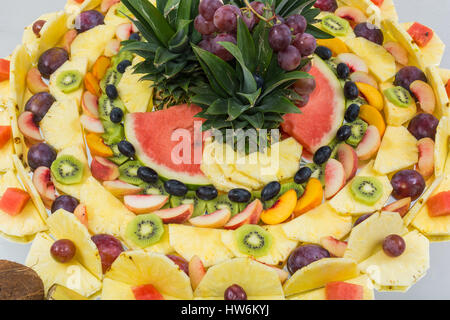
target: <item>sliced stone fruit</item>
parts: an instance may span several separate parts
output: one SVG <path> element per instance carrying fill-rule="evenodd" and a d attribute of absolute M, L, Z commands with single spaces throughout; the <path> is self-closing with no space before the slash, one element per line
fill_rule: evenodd
<path fill-rule="evenodd" d="M 410 84 L 410 89 L 417 99 L 420 106 L 423 111 L 427 113 L 433 114 L 436 107 L 436 98 L 433 89 L 429 84 L 421 80 L 417 80 Z"/>
<path fill-rule="evenodd" d="M 352 147 L 347 144 L 342 144 L 338 147 L 337 154 L 337 158 L 338 160 L 343 166 L 345 173 L 346 180 L 349 180 L 353 178 L 356 174 L 358 167 L 358 158 L 356 152 Z"/>
<path fill-rule="evenodd" d="M 224 226 L 229 221 L 231 217 L 231 213 L 229 209 L 225 208 L 206 215 L 196 217 L 189 220 L 190 223 L 194 226 L 202 228 L 220 228 Z"/>
<path fill-rule="evenodd" d="M 346 180 L 346 174 L 343 165 L 338 161 L 334 159 L 329 159 L 325 167 L 325 190 L 324 194 L 326 199 L 330 199 L 331 198 L 344 187 Z"/>
<path fill-rule="evenodd" d="M 131 211 L 137 214 L 149 213 L 161 209 L 168 201 L 170 197 L 163 195 L 124 195 L 124 203 L 127 208 Z"/>
<path fill-rule="evenodd" d="M 381 142 L 380 133 L 377 127 L 370 125 L 367 129 L 365 134 L 363 138 L 356 149 L 357 156 L 361 160 L 368 160 L 374 156 L 378 150 Z"/>

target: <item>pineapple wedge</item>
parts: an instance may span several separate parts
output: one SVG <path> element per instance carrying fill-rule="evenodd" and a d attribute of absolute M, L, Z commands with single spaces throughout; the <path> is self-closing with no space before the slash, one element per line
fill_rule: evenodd
<path fill-rule="evenodd" d="M 20 112 L 22 112 L 25 104 L 24 97 L 25 92 L 26 88 L 26 78 L 28 71 L 32 65 L 32 61 L 24 45 L 20 45 L 15 49 L 11 58 L 10 65 L 10 81 L 11 99 L 13 100 L 13 104 L 18 106 Z"/>
<path fill-rule="evenodd" d="M 424 276 L 429 267 L 429 241 L 425 236 L 421 235 L 418 231 L 414 230 L 406 234 L 403 238 L 406 243 L 406 248 L 402 255 L 396 258 L 392 258 L 386 255 L 382 249 L 366 260 L 359 264 L 360 270 L 369 276 L 374 283 L 376 288 L 380 290 L 386 290 L 388 286 L 390 290 L 398 290 L 403 291 L 415 283 Z"/>
<path fill-rule="evenodd" d="M 207 267 L 229 260 L 234 256 L 230 250 L 224 245 L 221 239 L 222 234 L 226 232 L 225 230 L 215 229 L 199 228 L 175 224 L 171 224 L 169 227 L 169 234 L 170 244 L 175 250 L 179 254 L 189 262 L 193 256 L 197 255 L 203 263 L 205 267 Z"/>
<path fill-rule="evenodd" d="M 193 295 L 189 277 L 171 260 L 164 255 L 155 253 L 148 253 L 141 251 L 128 251 L 121 254 L 112 265 L 110 270 L 105 274 L 105 278 L 124 283 L 132 286 L 136 286 L 148 284 L 152 284 L 158 291 L 166 297 L 174 297 L 180 299 L 192 299 Z"/>
<path fill-rule="evenodd" d="M 9 80 L 5 80 L 1 82 L 0 83 L 0 105 L 2 108 L 6 108 L 6 106 L 7 102 L 11 95 L 10 85 L 10 81 Z"/>
<path fill-rule="evenodd" d="M 273 239 L 272 245 L 268 253 L 265 255 L 257 258 L 257 260 L 263 263 L 271 265 L 282 265 L 287 259 L 292 251 L 297 247 L 298 241 L 288 239 L 284 233 L 280 225 L 276 226 L 268 226 L 262 227 L 272 235 Z M 228 231 L 224 233 L 223 232 L 221 237 L 222 241 L 231 252 L 237 257 L 249 257 L 240 251 L 236 242 L 235 235 L 235 231 Z"/>
<path fill-rule="evenodd" d="M 58 284 L 68 288 L 85 297 L 89 297 L 101 289 L 102 283 L 82 266 L 76 259 L 64 264 L 60 263 L 53 259 L 50 253 L 50 249 L 54 241 L 47 233 L 39 233 L 34 240 L 26 260 L 26 265 L 36 271 L 44 283 L 45 292 L 47 292 L 52 285 Z"/>
<path fill-rule="evenodd" d="M 358 38 L 349 39 L 345 42 L 349 49 L 361 58 L 366 62 L 369 69 L 381 82 L 385 82 L 394 77 L 396 73 L 396 68 L 395 59 L 385 48 L 366 39 L 361 37 L 356 37 Z"/>
<path fill-rule="evenodd" d="M 377 250 L 381 248 L 382 242 L 386 236 L 393 234 L 397 234 L 401 235 L 406 233 L 408 230 L 404 225 L 401 216 L 395 212 L 384 212 L 378 213 L 379 212 L 373 214 L 363 222 L 353 228 L 348 239 L 348 245 L 344 255 L 344 258 L 352 259 L 358 263 L 366 259 Z"/>
<path fill-rule="evenodd" d="M 381 18 L 384 19 L 391 19 L 395 21 L 398 21 L 399 19 L 393 0 L 384 0 L 381 6 L 380 5 L 381 14 Z"/>
<path fill-rule="evenodd" d="M 340 0 L 341 4 L 352 7 L 356 8 L 362 11 L 368 19 L 368 22 L 378 26 L 380 25 L 383 14 L 382 10 L 371 1 L 369 0 Z"/>
<path fill-rule="evenodd" d="M 126 228 L 126 226 L 122 227 L 121 230 L 121 237 L 124 241 L 127 247 L 133 250 L 143 250 L 146 252 L 151 252 L 155 253 L 168 254 L 174 252 L 174 250 L 170 244 L 169 233 L 169 227 L 166 225 L 164 225 L 164 233 L 161 238 L 159 242 L 151 246 L 147 247 L 143 249 L 127 238 L 125 234 Z"/>
<path fill-rule="evenodd" d="M 61 100 L 54 103 L 40 123 L 40 126 L 43 136 L 48 144 L 52 145 L 57 151 L 73 146 L 84 145 L 84 142 L 82 130 L 79 118 L 78 106 L 75 100 Z"/>
<path fill-rule="evenodd" d="M 358 176 L 364 176 L 375 177 L 379 180 L 383 187 L 383 193 L 381 197 L 375 204 L 370 206 L 356 201 L 352 195 L 350 190 L 351 182 L 346 185 L 335 197 L 328 202 L 338 213 L 354 215 L 361 215 L 366 213 L 370 213 L 381 209 L 387 201 L 392 191 L 392 187 L 390 181 L 386 175 L 381 175 L 373 169 L 373 161 L 370 161 L 358 174 Z"/>
<path fill-rule="evenodd" d="M 289 239 L 293 239 L 302 242 L 320 244 L 320 238 L 327 236 L 332 236 L 337 239 L 341 239 L 349 233 L 352 227 L 352 218 L 348 216 L 339 215 L 328 203 L 324 203 L 319 206 L 296 218 L 291 221 L 286 223 L 281 226 L 284 232 Z"/>
<path fill-rule="evenodd" d="M 88 217 L 88 222 L 89 230 L 94 234 L 98 234 L 105 233 L 120 237 L 121 231 L 121 227 L 126 225 L 135 215 L 126 208 L 121 201 L 108 192 L 99 182 L 92 177 L 90 177 L 81 185 L 80 196 L 80 203 L 85 204 Z"/>
<path fill-rule="evenodd" d="M 438 177 L 442 175 L 444 171 L 445 167 L 445 163 L 449 152 L 449 147 L 450 123 L 449 118 L 445 117 L 442 117 L 439 122 L 436 132 L 435 141 L 434 158 L 435 176 Z"/>
<path fill-rule="evenodd" d="M 449 117 L 449 110 L 450 106 L 449 97 L 446 91 L 445 84 L 446 86 L 448 79 L 443 81 L 440 75 L 438 68 L 434 66 L 430 66 L 426 68 L 425 72 L 429 83 L 432 87 L 436 98 L 437 108 L 435 112 L 438 118 L 445 116 Z"/>
<path fill-rule="evenodd" d="M 52 214 L 47 220 L 47 225 L 48 223 L 50 233 L 57 239 L 68 239 L 72 241 L 78 249 L 75 258 L 90 272 L 99 279 L 102 279 L 102 267 L 99 252 L 95 243 L 91 240 L 91 236 L 86 228 L 73 214 L 61 209 Z"/>
<path fill-rule="evenodd" d="M 356 263 L 352 259 L 336 258 L 324 258 L 310 264 L 294 273 L 291 278 L 286 281 L 283 287 L 284 292 L 287 297 L 296 294 L 323 287 L 329 282 L 338 281 L 343 281 L 355 278 L 359 274 Z"/>
<path fill-rule="evenodd" d="M 15 153 L 19 158 L 23 158 L 24 151 L 26 151 L 27 147 L 25 143 L 24 138 L 18 127 L 16 108 L 16 104 L 15 103 L 12 99 L 8 99 L 6 106 L 9 117 L 12 130 L 12 135 L 14 151 Z"/>
<path fill-rule="evenodd" d="M 224 293 L 227 288 L 236 283 L 244 289 L 248 297 L 257 298 L 265 297 L 269 296 L 274 297 L 284 298 L 282 287 L 277 273 L 273 268 L 262 264 L 249 258 L 236 258 L 216 265 L 208 269 L 206 274 L 194 292 L 194 297 L 205 298 L 216 298 L 223 299 Z"/>
<path fill-rule="evenodd" d="M 363 287 L 363 300 L 374 300 L 374 296 L 373 285 L 370 279 L 367 275 L 362 275 L 355 278 L 349 280 L 343 281 L 347 283 L 359 285 Z M 319 289 L 313 290 L 308 292 L 295 295 L 289 298 L 289 300 L 326 300 L 326 291 L 324 287 Z"/>
<path fill-rule="evenodd" d="M 31 60 L 36 60 L 38 49 L 39 51 L 39 44 L 42 39 L 42 36 L 38 38 L 34 32 L 32 28 L 34 23 L 27 26 L 24 31 L 22 38 L 22 42 L 27 49 L 28 52 L 33 59 Z M 34 21 L 43 20 L 47 22 L 44 24 L 44 28 L 48 23 L 48 22 L 54 20 L 59 13 L 60 12 L 53 12 L 47 13 L 42 15 Z M 40 35 L 42 31 L 41 28 Z"/>
<path fill-rule="evenodd" d="M 32 236 L 39 232 L 47 230 L 47 228 L 33 202 L 30 200 L 19 215 L 11 216 L 5 213 L 0 210 L 0 232 L 12 237 L 21 238 Z M 8 170 L 0 179 L 0 194 L 2 194 L 9 188 L 17 188 L 25 190 L 12 170 Z"/>
<path fill-rule="evenodd" d="M 104 278 L 101 296 L 101 300 L 136 300 L 132 291 L 132 287 L 128 284 L 127 284 L 107 278 Z"/>
<path fill-rule="evenodd" d="M 13 141 L 11 138 L 4 146 L 0 148 L 0 171 L 3 172 L 13 169 L 13 165 L 12 156 L 14 154 Z M 3 108 L 3 109 L 0 110 L 0 126 L 7 126 L 11 125 L 11 121 L 7 110 Z"/>
<path fill-rule="evenodd" d="M 387 174 L 412 166 L 418 162 L 418 153 L 417 140 L 405 127 L 401 126 L 396 127 L 392 126 L 388 126 L 383 137 L 381 144 L 374 163 L 374 169 L 381 174 Z M 402 149 L 401 153 L 396 152 Z M 396 154 L 396 156 L 392 155 Z"/>
<path fill-rule="evenodd" d="M 416 115 L 417 109 L 416 103 L 413 100 L 407 108 L 398 107 L 392 103 L 384 96 L 384 112 L 387 125 L 400 126 L 412 119 Z M 394 87 L 392 83 L 380 83 L 380 89 L 382 93 L 386 89 Z"/>
<path fill-rule="evenodd" d="M 450 79 L 450 69 L 438 68 L 438 71 L 441 78 L 445 85 Z"/>

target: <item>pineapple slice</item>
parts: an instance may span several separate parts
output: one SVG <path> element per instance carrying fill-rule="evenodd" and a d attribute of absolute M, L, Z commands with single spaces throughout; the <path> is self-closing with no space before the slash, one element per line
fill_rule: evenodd
<path fill-rule="evenodd" d="M 450 79 L 450 69 L 439 68 L 438 71 L 441 78 L 445 85 Z"/>
<path fill-rule="evenodd" d="M 34 240 L 26 260 L 26 265 L 36 271 L 44 283 L 45 292 L 47 292 L 52 285 L 58 284 L 68 288 L 85 297 L 88 297 L 100 290 L 102 285 L 100 281 L 89 272 L 75 259 L 67 263 L 60 263 L 53 259 L 50 253 L 50 249 L 54 241 L 47 233 L 39 233 Z"/>
<path fill-rule="evenodd" d="M 272 245 L 268 253 L 265 255 L 257 258 L 258 261 L 271 265 L 282 265 L 287 259 L 292 251 L 297 247 L 298 241 L 294 240 L 289 240 L 284 233 L 280 225 L 276 226 L 268 226 L 262 227 L 272 235 L 273 239 Z M 247 255 L 242 253 L 239 249 L 235 239 L 235 231 L 228 231 L 223 233 L 221 237 L 222 241 L 233 254 L 237 257 L 248 257 Z"/>
<path fill-rule="evenodd" d="M 48 223 L 50 233 L 57 239 L 69 239 L 74 243 L 77 249 L 75 258 L 90 272 L 99 279 L 102 279 L 102 267 L 99 252 L 95 243 L 91 240 L 91 236 L 86 228 L 73 214 L 61 209 L 51 215 L 47 220 L 47 225 Z"/>
<path fill-rule="evenodd" d="M 425 72 L 429 83 L 433 88 L 436 99 L 437 107 L 435 112 L 438 118 L 445 116 L 449 117 L 449 107 L 450 109 L 449 97 L 446 91 L 445 85 L 447 84 L 448 79 L 443 80 L 440 75 L 437 67 L 433 66 L 430 66 L 426 68 Z"/>
<path fill-rule="evenodd" d="M 12 138 L 11 140 L 7 142 L 4 146 L 0 148 L 0 171 L 3 172 L 13 169 L 13 165 L 12 156 L 14 153 L 13 142 Z M 1 109 L 0 112 L 0 126 L 7 126 L 11 125 L 11 121 L 9 117 L 8 111 L 5 109 Z"/>
<path fill-rule="evenodd" d="M 352 259 L 336 258 L 324 258 L 310 264 L 294 273 L 291 278 L 286 281 L 283 287 L 284 292 L 286 296 L 302 293 L 311 290 L 323 287 L 329 282 L 338 281 L 343 281 L 355 278 L 359 274 L 356 263 Z"/>
<path fill-rule="evenodd" d="M 379 26 L 383 15 L 383 11 L 371 1 L 369 0 L 340 0 L 341 4 L 345 6 L 355 7 L 356 8 L 362 11 L 368 19 L 369 22 L 375 25 Z"/>
<path fill-rule="evenodd" d="M 24 138 L 18 127 L 16 108 L 15 102 L 12 99 L 8 99 L 6 106 L 8 113 L 12 130 L 12 135 L 14 151 L 17 156 L 21 158 L 23 158 L 24 151 L 26 151 L 27 147 L 25 143 Z"/>
<path fill-rule="evenodd" d="M 387 125 L 400 126 L 412 119 L 416 115 L 417 109 L 416 103 L 413 100 L 407 108 L 398 107 L 392 103 L 384 96 L 384 111 Z M 381 92 L 389 88 L 391 88 L 394 86 L 390 83 L 381 83 L 380 88 Z"/>
<path fill-rule="evenodd" d="M 346 185 L 335 197 L 328 202 L 337 212 L 344 214 L 357 215 L 361 215 L 366 213 L 370 213 L 381 209 L 387 201 L 392 191 L 392 187 L 390 183 L 389 178 L 385 175 L 381 175 L 373 169 L 373 161 L 370 161 L 358 174 L 358 176 L 364 176 L 375 177 L 379 180 L 383 187 L 383 193 L 381 197 L 375 204 L 370 206 L 356 201 L 352 195 L 350 190 L 351 182 Z"/>
<path fill-rule="evenodd" d="M 2 108 L 6 108 L 6 106 L 7 102 L 11 95 L 10 82 L 9 80 L 5 80 L 1 82 L 0 83 L 0 105 Z"/>
<path fill-rule="evenodd" d="M 84 164 L 83 177 L 80 183 L 71 185 L 65 185 L 53 179 L 53 183 L 58 190 L 64 193 L 72 196 L 80 200 L 80 195 L 82 187 L 86 182 L 89 177 L 91 177 L 91 173 L 89 167 L 88 161 L 82 146 L 80 145 L 78 146 L 74 146 L 66 148 L 62 150 L 58 153 L 58 156 L 69 155 L 73 156 Z"/>
<path fill-rule="evenodd" d="M 384 0 L 382 5 L 380 6 L 381 14 L 381 18 L 384 19 L 391 19 L 395 21 L 398 21 L 399 19 L 393 0 Z"/>
<path fill-rule="evenodd" d="M 29 25 L 25 28 L 22 38 L 22 42 L 27 49 L 28 52 L 33 59 L 31 60 L 36 60 L 38 49 L 39 51 L 39 45 L 40 41 L 42 38 L 42 36 L 38 38 L 35 33 L 34 33 L 32 28 L 34 23 Z M 44 26 L 48 24 L 48 22 L 54 20 L 55 18 L 59 13 L 60 12 L 50 12 L 52 13 L 47 13 L 42 15 L 34 21 L 43 20 L 47 22 Z M 42 30 L 42 28 L 40 33 L 41 35 Z"/>
<path fill-rule="evenodd" d="M 110 270 L 106 273 L 105 278 L 117 281 L 132 286 L 136 286 L 148 284 L 152 284 L 158 291 L 166 297 L 173 297 L 181 299 L 192 299 L 193 295 L 189 277 L 171 260 L 164 255 L 155 253 L 148 253 L 141 251 L 128 251 L 121 254 L 112 265 Z"/>
<path fill-rule="evenodd" d="M 75 100 L 62 100 L 54 103 L 40 123 L 40 126 L 43 136 L 47 142 L 49 144 L 59 151 L 72 146 L 84 145 L 84 141 L 80 122 L 79 118 L 78 107 Z"/>
<path fill-rule="evenodd" d="M 126 208 L 121 201 L 108 192 L 99 182 L 92 177 L 90 177 L 81 185 L 80 196 L 80 203 L 85 204 L 88 217 L 88 222 L 89 230 L 94 234 L 98 234 L 105 233 L 120 237 L 121 231 L 121 227 L 126 226 L 128 223 L 135 215 Z"/>
<path fill-rule="evenodd" d="M 70 93 L 64 93 L 56 84 L 58 76 L 63 72 L 73 70 L 80 72 L 83 80 L 87 70 L 87 64 L 88 62 L 86 57 L 76 57 L 66 62 L 59 68 L 50 76 L 49 87 L 50 93 L 54 96 L 57 101 L 61 100 L 63 101 L 68 100 L 74 100 L 79 108 L 81 104 L 82 93 L 83 95 L 83 89 L 82 85 L 76 90 Z M 69 104 L 69 102 L 66 103 Z"/>
<path fill-rule="evenodd" d="M 435 176 L 438 177 L 442 175 L 445 168 L 445 164 L 449 150 L 448 141 L 449 143 L 450 126 L 450 122 L 448 117 L 442 117 L 439 123 L 436 131 L 435 142 L 434 158 Z"/>
<path fill-rule="evenodd" d="M 100 25 L 80 34 L 74 40 L 71 45 L 71 53 L 72 59 L 79 58 L 83 57 L 88 59 L 88 69 L 91 69 L 96 60 L 102 55 L 105 49 L 107 43 L 114 37 L 116 29 L 115 25 Z"/>
<path fill-rule="evenodd" d="M 203 263 L 205 267 L 208 267 L 230 259 L 234 256 L 230 250 L 224 245 L 221 239 L 222 234 L 226 232 L 225 230 L 216 229 L 198 228 L 175 224 L 171 224 L 169 227 L 169 234 L 170 244 L 175 250 L 179 254 L 189 262 L 193 256 L 197 255 Z"/>
<path fill-rule="evenodd" d="M 236 283 L 244 289 L 248 297 L 257 298 L 270 296 L 275 297 L 284 298 L 282 287 L 277 272 L 273 268 L 262 264 L 249 258 L 236 258 L 216 265 L 208 269 L 206 274 L 198 286 L 194 293 L 195 297 L 208 298 L 218 298 L 223 299 L 224 293 L 227 288 Z"/>
<path fill-rule="evenodd" d="M 101 300 L 136 300 L 132 291 L 132 287 L 128 284 L 127 284 L 107 278 L 104 278 L 101 296 Z"/>
<path fill-rule="evenodd" d="M 360 57 L 366 62 L 369 69 L 378 79 L 379 81 L 383 82 L 387 81 L 395 76 L 396 72 L 396 68 L 395 59 L 385 48 L 366 39 L 361 37 L 356 37 L 358 38 L 349 39 L 345 42 L 348 47 L 352 51 Z"/>
<path fill-rule="evenodd" d="M 155 253 L 168 254 L 174 252 L 174 250 L 170 244 L 169 233 L 169 227 L 166 225 L 164 225 L 164 232 L 159 242 L 151 246 L 147 247 L 143 249 L 135 244 L 135 243 L 129 240 L 125 235 L 126 227 L 121 228 L 121 232 L 122 238 L 127 247 L 133 250 L 143 250 L 146 252 L 151 252 Z"/>
<path fill-rule="evenodd" d="M 0 232 L 12 237 L 21 238 L 32 236 L 39 232 L 47 230 L 47 228 L 33 202 L 30 200 L 19 215 L 11 216 L 5 213 L 0 210 Z M 24 190 L 21 184 L 12 170 L 8 170 L 0 179 L 0 194 L 2 194 L 9 188 L 18 188 Z"/>
<path fill-rule="evenodd" d="M 363 287 L 363 300 L 374 300 L 373 284 L 370 279 L 367 275 L 362 275 L 355 278 L 349 280 L 343 281 L 347 283 L 359 285 Z M 325 288 L 322 288 L 314 290 L 304 293 L 303 293 L 290 297 L 289 300 L 326 300 L 326 293 Z"/>
<path fill-rule="evenodd" d="M 425 236 L 421 235 L 418 231 L 414 230 L 406 234 L 403 238 L 406 243 L 406 248 L 404 252 L 401 256 L 394 258 L 387 256 L 382 249 L 358 265 L 360 270 L 371 278 L 378 290 L 386 290 L 386 286 L 391 290 L 397 290 L 404 291 L 424 276 L 429 267 L 429 241 Z"/>
<path fill-rule="evenodd" d="M 402 126 L 396 127 L 392 126 L 388 126 L 383 137 L 380 148 L 377 154 L 374 165 L 374 169 L 381 174 L 386 174 L 406 168 L 415 164 L 418 162 L 418 153 L 417 140 L 408 130 L 408 129 Z M 401 153 L 397 153 L 398 149 L 403 151 Z M 396 157 L 392 155 L 396 153 Z"/>
<path fill-rule="evenodd" d="M 357 262 L 361 262 L 367 258 L 377 250 L 381 248 L 382 242 L 386 236 L 393 234 L 397 234 L 401 235 L 406 233 L 408 230 L 404 225 L 401 216 L 395 212 L 385 212 L 377 213 L 379 212 L 373 214 L 363 222 L 353 228 L 348 239 L 348 245 L 344 255 L 345 258 L 351 259 Z"/>
<path fill-rule="evenodd" d="M 22 112 L 24 108 L 25 101 L 24 100 L 24 96 L 26 88 L 26 78 L 28 71 L 32 65 L 32 61 L 24 45 L 20 45 L 15 49 L 11 58 L 10 65 L 10 81 L 11 99 L 15 102 L 13 103 L 19 107 L 19 111 Z"/>
<path fill-rule="evenodd" d="M 352 227 L 352 218 L 348 216 L 339 215 L 328 203 L 324 203 L 319 206 L 282 225 L 282 229 L 288 238 L 297 240 L 301 242 L 320 244 L 320 238 L 327 236 L 332 236 L 337 239 L 341 239 L 349 233 Z"/>

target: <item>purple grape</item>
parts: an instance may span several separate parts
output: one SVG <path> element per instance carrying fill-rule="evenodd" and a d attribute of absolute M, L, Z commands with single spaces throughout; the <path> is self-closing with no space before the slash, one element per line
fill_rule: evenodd
<path fill-rule="evenodd" d="M 232 35 L 224 33 L 218 35 L 211 41 L 212 47 L 212 53 L 213 53 L 225 61 L 229 61 L 233 59 L 233 56 L 220 44 L 217 42 L 230 42 L 236 44 L 236 38 Z"/>
<path fill-rule="evenodd" d="M 408 126 L 408 131 L 418 140 L 428 137 L 434 140 L 435 139 L 436 131 L 439 121 L 437 118 L 430 114 L 422 113 L 415 116 L 410 122 Z"/>
<path fill-rule="evenodd" d="M 296 100 L 295 103 L 297 106 L 301 108 L 306 106 L 308 104 L 310 97 L 310 95 L 303 95 L 302 97 L 301 95 L 301 100 Z"/>
<path fill-rule="evenodd" d="M 366 39 L 379 45 L 383 45 L 384 40 L 384 36 L 382 32 L 379 28 L 374 25 L 367 22 L 365 22 L 357 25 L 354 29 L 355 35 L 358 37 L 362 37 Z"/>
<path fill-rule="evenodd" d="M 317 45 L 316 39 L 311 35 L 307 33 L 303 33 L 296 36 L 293 42 L 293 46 L 295 46 L 303 57 L 309 56 L 310 55 L 316 51 Z"/>
<path fill-rule="evenodd" d="M 40 32 L 43 26 L 45 25 L 46 21 L 44 20 L 38 20 L 33 24 L 32 29 L 34 34 L 39 38 L 40 36 Z"/>
<path fill-rule="evenodd" d="M 175 255 L 167 255 L 167 257 L 173 261 L 186 275 L 189 276 L 189 262 L 185 259 L 179 256 Z"/>
<path fill-rule="evenodd" d="M 399 200 L 410 196 L 412 200 L 416 200 L 423 192 L 425 188 L 426 184 L 424 179 L 420 173 L 414 170 L 402 170 L 396 173 L 395 173 L 391 180 L 391 184 L 393 188 L 392 196 L 396 199 Z"/>
<path fill-rule="evenodd" d="M 285 24 L 280 24 L 273 26 L 269 32 L 268 38 L 269 44 L 271 47 L 275 52 L 279 52 L 287 49 L 287 48 L 290 44 L 292 39 L 292 35 L 290 30 L 288 26 Z"/>
<path fill-rule="evenodd" d="M 265 15 L 264 14 L 264 10 L 265 6 L 264 3 L 258 1 L 254 1 L 250 3 L 250 6 L 261 16 Z M 258 20 L 259 22 L 259 19 Z"/>
<path fill-rule="evenodd" d="M 48 50 L 43 53 L 40 57 L 38 63 L 38 68 L 40 72 L 44 78 L 49 78 L 51 74 L 52 74 L 62 65 L 68 60 L 69 60 L 69 56 L 66 50 L 62 48 L 56 47 Z"/>
<path fill-rule="evenodd" d="M 353 226 L 354 227 L 355 227 L 370 217 L 373 213 L 368 213 L 370 214 L 365 214 L 359 217 L 355 222 Z"/>
<path fill-rule="evenodd" d="M 245 290 L 240 286 L 236 284 L 234 284 L 226 289 L 224 293 L 224 299 L 227 300 L 247 300 L 247 296 Z"/>
<path fill-rule="evenodd" d="M 54 259 L 61 263 L 66 263 L 72 260 L 75 255 L 76 251 L 76 247 L 74 243 L 70 240 L 66 239 L 62 239 L 53 243 L 50 249 L 51 254 Z"/>
<path fill-rule="evenodd" d="M 64 195 L 57 197 L 53 203 L 51 208 L 51 212 L 53 213 L 60 209 L 64 209 L 65 211 L 73 213 L 75 209 L 79 204 L 78 200 L 75 198 L 71 196 L 67 195 Z"/>
<path fill-rule="evenodd" d="M 285 20 L 282 16 L 276 15 L 275 19 L 273 21 L 274 25 L 276 25 L 285 24 Z"/>
<path fill-rule="evenodd" d="M 278 60 L 279 66 L 283 69 L 287 71 L 291 71 L 297 69 L 299 66 L 301 62 L 301 56 L 299 52 L 295 46 L 289 45 L 285 50 L 278 52 Z"/>
<path fill-rule="evenodd" d="M 311 61 L 307 61 L 309 62 L 304 66 L 301 69 L 301 71 L 305 72 L 309 72 L 311 70 L 312 66 L 312 62 Z"/>
<path fill-rule="evenodd" d="M 39 167 L 43 166 L 50 168 L 57 155 L 53 147 L 47 144 L 43 143 L 39 143 L 31 146 L 28 152 L 27 157 L 28 164 L 33 171 Z"/>
<path fill-rule="evenodd" d="M 207 39 L 204 39 L 197 45 L 204 50 L 211 52 L 212 52 L 212 44 L 211 40 Z"/>
<path fill-rule="evenodd" d="M 249 30 L 251 31 L 257 23 L 259 19 L 257 17 L 254 13 L 248 10 L 249 11 L 242 12 L 242 18 L 246 25 Z"/>
<path fill-rule="evenodd" d="M 338 7 L 336 0 L 317 0 L 313 7 L 315 7 L 323 11 L 335 12 Z"/>
<path fill-rule="evenodd" d="M 56 100 L 52 95 L 46 92 L 41 92 L 32 96 L 27 102 L 25 106 L 25 111 L 32 112 L 34 116 L 33 118 L 36 123 L 39 123 L 44 117 L 50 108 Z"/>
<path fill-rule="evenodd" d="M 305 32 L 307 25 L 307 20 L 301 15 L 299 14 L 295 14 L 287 18 L 286 23 L 291 30 L 293 35 L 303 34 Z"/>
<path fill-rule="evenodd" d="M 211 21 L 206 20 L 202 15 L 198 15 L 195 19 L 194 22 L 194 26 L 197 31 L 203 35 L 209 35 L 215 32 L 216 30 L 216 28 L 213 22 Z"/>
<path fill-rule="evenodd" d="M 202 0 L 199 5 L 199 12 L 205 19 L 209 21 L 213 21 L 214 15 L 217 9 L 218 9 L 223 6 L 223 3 L 219 0 Z"/>
<path fill-rule="evenodd" d="M 314 262 L 324 258 L 329 258 L 330 256 L 329 252 L 325 249 L 318 245 L 310 244 L 306 245 L 303 245 L 294 250 L 290 255 L 288 259 L 287 264 L 288 271 L 292 274 L 304 267 Z"/>
<path fill-rule="evenodd" d="M 316 82 L 314 78 L 304 78 L 302 79 L 298 79 L 294 84 L 294 89 L 296 93 L 302 96 L 311 94 L 315 89 L 316 87 Z"/>
<path fill-rule="evenodd" d="M 91 29 L 99 25 L 104 24 L 104 17 L 99 11 L 95 10 L 89 10 L 81 13 L 76 17 L 75 22 L 75 27 L 77 31 L 81 33 Z"/>
<path fill-rule="evenodd" d="M 384 253 L 387 255 L 391 257 L 397 257 L 401 255 L 402 255 L 406 248 L 406 244 L 404 240 L 401 236 L 394 234 L 387 236 L 384 240 L 382 245 Z"/>
<path fill-rule="evenodd" d="M 120 241 L 112 235 L 104 234 L 98 234 L 91 237 L 91 239 L 96 245 L 99 251 L 100 259 L 101 257 L 102 269 L 103 273 L 106 273 L 110 268 L 113 263 L 117 258 L 124 250 L 122 245 Z"/>
<path fill-rule="evenodd" d="M 216 10 L 214 17 L 214 25 L 222 32 L 232 32 L 236 31 L 237 27 L 237 19 L 241 14 L 240 9 L 235 6 L 231 5 L 225 5 Z"/>
<path fill-rule="evenodd" d="M 407 66 L 405 67 L 404 67 L 398 71 L 395 77 L 394 84 L 396 86 L 400 86 L 404 88 L 409 91 L 410 91 L 410 86 L 414 81 L 419 80 L 426 82 L 428 82 L 426 76 L 423 71 L 416 67 L 412 66 Z"/>

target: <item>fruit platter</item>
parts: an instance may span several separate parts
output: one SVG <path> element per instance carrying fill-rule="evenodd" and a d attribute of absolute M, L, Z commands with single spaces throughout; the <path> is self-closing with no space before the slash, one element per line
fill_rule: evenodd
<path fill-rule="evenodd" d="M 22 41 L 10 56 L 0 60 L 0 236 L 9 241 L 32 244 L 24 265 L 0 259 L 0 299 L 111 300 L 374 300 L 374 291 L 406 291 L 425 275 L 430 266 L 429 243 L 450 240 L 450 102 L 450 71 L 440 68 L 445 46 L 435 31 L 417 21 L 399 22 L 394 0 L 70 0 L 58 11 L 42 15 L 25 28 Z"/>

